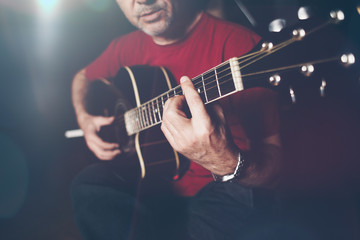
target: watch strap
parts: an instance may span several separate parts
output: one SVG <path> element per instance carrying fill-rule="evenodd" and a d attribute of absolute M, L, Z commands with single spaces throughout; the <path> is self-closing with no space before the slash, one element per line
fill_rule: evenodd
<path fill-rule="evenodd" d="M 235 169 L 233 173 L 225 175 L 217 175 L 213 173 L 212 174 L 213 177 L 215 182 L 227 182 L 232 180 L 238 177 L 240 177 L 239 176 L 243 169 L 245 161 L 243 157 L 243 155 L 240 150 L 238 154 L 238 161 Z"/>

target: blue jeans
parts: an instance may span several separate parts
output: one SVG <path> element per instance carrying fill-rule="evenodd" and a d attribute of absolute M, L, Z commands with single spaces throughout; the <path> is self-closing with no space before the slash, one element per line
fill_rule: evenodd
<path fill-rule="evenodd" d="M 81 234 L 85 240 L 140 239 L 165 239 L 169 240 L 182 239 L 204 239 L 208 240 L 235 239 L 290 239 L 312 239 L 298 234 L 289 236 L 284 229 L 284 225 L 279 223 L 273 203 L 273 199 L 269 198 L 262 204 L 258 204 L 256 200 L 256 194 L 253 189 L 246 188 L 234 183 L 210 183 L 196 195 L 188 198 L 176 196 L 171 192 L 166 184 L 154 181 L 150 183 L 144 182 L 139 182 L 134 178 L 124 176 L 128 172 L 110 161 L 92 165 L 84 169 L 73 181 L 71 191 L 75 221 Z"/>

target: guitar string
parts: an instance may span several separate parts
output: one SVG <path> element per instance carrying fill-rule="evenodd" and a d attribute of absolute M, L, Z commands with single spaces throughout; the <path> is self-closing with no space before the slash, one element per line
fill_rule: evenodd
<path fill-rule="evenodd" d="M 230 67 L 225 68 L 216 74 L 212 74 L 215 72 L 214 69 L 221 68 L 222 66 L 229 65 L 229 60 L 223 63 L 194 78 L 192 80 L 195 88 L 199 88 L 199 94 L 203 93 L 199 87 L 200 83 L 205 90 L 208 85 L 207 91 L 218 86 L 208 86 L 218 80 L 222 80 L 222 78 L 228 76 L 231 72 L 221 77 L 216 80 L 204 83 L 206 81 L 220 75 L 221 74 L 230 69 Z M 149 111 L 153 112 L 153 109 L 147 107 L 147 104 L 154 104 L 155 99 L 157 101 L 161 98 L 163 102 L 165 97 L 165 102 L 170 96 L 172 97 L 178 93 L 182 94 L 182 89 L 181 91 L 180 86 L 176 86 L 176 87 L 153 99 L 143 104 L 141 107 L 143 110 L 147 111 L 147 115 L 145 111 L 145 117 L 150 119 L 151 122 L 152 117 Z M 262 50 L 246 55 L 249 56 L 253 56 L 250 58 L 257 58 L 251 62 L 255 62 L 272 53 L 292 43 L 295 40 L 291 39 L 277 45 L 270 51 L 265 52 Z M 132 115 L 132 119 L 138 119 L 142 115 L 139 116 L 136 108 Z M 244 66 L 240 66 L 240 69 L 242 69 L 252 63 L 249 63 Z M 249 60 L 247 59 L 239 63 L 239 65 Z M 154 119 L 157 123 L 157 118 L 155 113 L 153 114 L 155 115 Z M 209 93 L 206 93 L 206 98 L 209 98 Z M 236 59 L 241 59 L 246 58 L 243 56 Z M 208 77 L 204 78 L 207 74 L 210 74 Z M 145 119 L 146 123 L 142 125 L 146 125 L 147 120 Z M 141 114 L 144 112 L 141 110 Z M 152 125 L 154 124 L 149 124 Z"/>
<path fill-rule="evenodd" d="M 272 48 L 269 50 L 263 50 L 263 49 L 237 58 L 237 60 L 240 60 L 246 58 L 244 61 L 239 62 L 239 65 L 243 64 L 251 59 L 256 58 L 256 59 L 242 66 L 240 66 L 240 70 L 256 62 L 269 55 L 274 53 L 291 44 L 297 41 L 301 41 L 304 37 L 316 32 L 330 24 L 335 22 L 337 22 L 332 19 L 330 19 L 330 20 L 315 28 L 307 32 L 305 36 L 301 37 L 297 37 L 295 36 L 290 39 L 287 40 L 276 45 Z M 193 79 L 193 83 L 195 87 L 196 88 L 200 87 L 196 84 L 198 84 L 202 85 L 202 81 L 205 81 L 209 79 L 209 78 L 213 78 L 216 74 L 214 74 L 205 79 L 200 79 L 200 76 L 203 76 L 210 72 L 214 69 L 219 68 L 223 65 L 228 64 L 228 61 L 225 62 L 213 68 L 198 76 Z M 218 73 L 219 74 L 229 69 L 230 68 L 227 68 Z M 174 89 L 167 91 L 169 92 L 174 90 L 176 89 Z M 255 76 L 256 73 L 251 74 Z M 196 80 L 200 80 L 197 83 Z"/>
<path fill-rule="evenodd" d="M 303 66 L 303 65 L 308 64 L 318 64 L 333 61 L 338 60 L 338 58 L 329 58 L 325 59 L 309 62 L 291 65 L 278 68 L 270 69 L 253 73 L 243 75 L 242 77 L 244 78 L 271 72 L 281 71 L 288 70 Z M 220 85 L 223 85 L 229 82 L 233 81 L 233 79 L 231 75 L 231 73 L 228 74 L 221 77 L 221 81 Z M 163 120 L 161 118 L 158 122 L 157 118 L 158 120 L 157 116 L 155 119 L 155 123 L 149 125 L 144 127 L 143 130 L 159 123 Z M 143 107 L 148 111 L 152 111 L 154 110 L 150 107 L 151 108 Z M 126 121 L 122 117 L 120 122 L 119 120 L 118 123 L 123 123 Z M 217 94 L 214 94 L 215 98 L 214 99 L 222 97 Z M 210 90 L 217 87 L 218 86 L 214 86 L 209 89 Z M 204 91 L 203 91 L 202 91 L 198 93 L 203 95 Z M 175 96 L 169 94 L 169 98 L 172 97 Z M 230 78 L 225 79 L 223 78 L 228 77 Z M 162 109 L 159 109 L 160 113 Z M 140 129 L 136 129 L 140 131 L 142 130 Z M 163 100 L 166 101 L 168 98 Z M 146 123 L 143 124 L 146 125 Z"/>
<path fill-rule="evenodd" d="M 218 69 L 222 67 L 222 66 L 229 65 L 229 60 L 221 64 L 193 78 L 192 81 L 194 85 L 195 88 L 199 88 L 199 87 L 203 86 L 207 87 L 206 86 L 212 83 L 214 83 L 214 81 L 208 82 L 205 85 L 202 83 L 217 76 L 226 71 L 231 69 L 231 67 L 228 67 L 215 74 L 212 74 L 213 73 L 215 72 L 214 69 Z M 265 52 L 261 50 L 258 51 L 247 55 L 242 57 L 237 58 L 237 60 L 243 59 L 244 58 L 248 56 L 250 56 L 251 57 L 241 62 L 239 62 L 239 65 L 244 63 L 250 59 L 257 58 L 250 63 L 249 63 L 243 66 L 240 66 L 240 70 L 241 70 L 251 64 L 274 52 L 290 44 L 290 43 L 285 42 L 278 45 L 276 45 L 280 47 L 274 47 L 274 50 L 269 51 Z M 160 97 L 168 94 L 169 93 L 176 91 L 181 86 L 176 86 L 176 87 L 166 92 L 159 96 Z M 213 75 L 210 75 L 205 78 L 203 76 L 209 75 L 207 74 L 211 74 Z M 153 101 L 153 99 L 148 101 L 149 102 Z M 261 56 L 261 55 L 265 55 L 266 56 Z"/>
<path fill-rule="evenodd" d="M 243 79 L 245 77 L 257 75 L 276 71 L 282 71 L 293 68 L 300 67 L 306 64 L 317 64 L 336 60 L 339 58 L 327 58 L 329 59 L 317 60 L 318 61 L 309 62 L 281 67 L 258 72 L 247 74 L 242 75 Z M 142 110 L 148 111 L 148 112 L 143 112 L 140 114 L 147 114 L 146 118 L 149 118 L 150 115 L 152 119 L 152 117 L 150 113 L 149 115 L 149 111 L 154 112 L 154 110 L 150 107 L 150 108 L 145 105 L 147 104 L 143 104 Z M 231 75 L 231 72 L 219 78 L 219 80 L 222 80 L 220 84 L 221 85 L 222 85 L 230 81 L 233 81 L 232 77 L 228 78 L 229 79 L 223 80 L 223 78 L 228 76 Z M 165 99 L 163 96 L 163 101 L 165 101 L 174 96 L 175 95 L 172 90 L 171 92 L 167 93 Z M 148 125 L 144 127 L 146 128 L 156 124 L 160 122 L 161 122 L 161 118 L 159 117 L 160 120 L 158 122 L 158 117 L 155 117 L 155 124 L 150 124 L 150 125 L 146 122 L 142 125 Z M 217 98 L 221 97 L 221 96 L 217 94 L 210 96 L 211 92 L 207 92 L 209 98 L 212 98 L 214 95 L 216 99 Z M 217 84 L 216 86 L 212 86 L 209 88 L 205 91 L 209 91 L 214 88 L 217 88 Z M 176 89 L 180 89 L 179 93 L 182 94 L 182 91 L 178 85 Z M 207 83 L 206 86 L 210 85 L 210 83 L 214 83 L 216 81 L 211 81 L 213 82 Z M 205 93 L 206 92 L 200 90 L 199 94 Z M 161 112 L 162 109 L 157 109 Z M 138 115 L 138 111 L 136 114 Z"/>
<path fill-rule="evenodd" d="M 239 65 L 243 64 L 245 65 L 240 66 L 240 70 L 241 70 L 250 65 L 258 61 L 267 56 L 276 52 L 298 40 L 299 39 L 293 38 L 290 39 L 285 41 L 274 46 L 272 49 L 268 50 L 262 50 L 262 49 L 253 53 L 240 57 L 237 58 L 238 61 L 242 59 L 247 58 L 244 60 L 239 62 Z M 225 71 L 230 69 L 231 67 L 226 68 L 216 74 L 211 75 L 204 79 L 200 78 L 200 77 L 208 74 L 209 73 L 213 72 L 213 69 L 221 68 L 223 64 L 224 65 L 229 64 L 229 61 L 225 61 L 225 62 L 213 68 L 198 76 L 194 78 L 193 79 L 193 83 L 196 89 L 198 87 L 197 83 L 198 84 L 202 85 L 202 82 L 214 77 Z M 244 63 L 252 59 L 254 59 L 254 60 L 246 64 Z M 199 79 L 199 82 L 195 81 Z M 173 90 L 169 90 L 169 92 L 171 91 Z"/>
<path fill-rule="evenodd" d="M 240 62 L 239 61 L 239 65 L 244 63 L 252 59 L 255 59 L 239 68 L 242 69 L 281 49 L 291 44 L 296 41 L 302 40 L 303 37 L 298 37 L 294 36 L 294 37 L 281 43 L 276 45 L 268 51 L 263 49 L 237 58 L 237 60 L 246 59 Z M 200 84 L 204 87 L 210 84 L 214 83 L 214 81 L 208 82 L 205 86 L 203 82 L 221 73 L 230 69 L 231 68 L 226 68 L 221 71 L 217 74 L 211 75 L 204 79 L 203 76 L 216 71 L 213 70 L 229 64 L 229 61 L 227 61 L 211 69 L 196 77 L 192 80 L 195 88 L 199 88 L 198 84 Z M 176 91 L 179 90 L 179 86 L 176 87 L 161 95 L 143 104 L 142 108 L 144 108 L 144 105 L 151 103 L 155 100 L 158 101 L 159 97 L 163 100 L 166 94 L 165 101 L 169 98 L 167 96 L 172 97 L 172 91 L 176 96 Z M 329 21 L 308 32 L 304 37 L 309 35 L 315 32 L 328 25 L 330 23 L 335 21 L 330 20 Z M 151 113 L 149 117 L 146 115 L 145 117 L 152 120 Z M 266 70 L 268 71 L 263 71 L 264 73 L 274 71 L 272 70 Z M 259 74 L 257 73 L 253 73 L 248 76 Z M 278 70 L 287 69 L 285 68 L 278 68 Z M 145 106 L 145 110 L 149 110 L 149 108 Z M 182 94 L 182 90 L 180 89 L 179 93 Z M 156 121 L 157 119 L 156 114 L 154 114 Z M 199 95 L 202 91 L 199 89 Z M 223 78 L 223 77 L 217 79 L 219 80 Z M 208 89 L 214 88 L 213 86 Z M 224 75 L 226 76 L 232 73 Z M 261 74 L 261 72 L 258 73 Z"/>
<path fill-rule="evenodd" d="M 254 63 L 271 54 L 276 52 L 289 45 L 296 41 L 302 40 L 304 37 L 309 35 L 323 28 L 333 22 L 335 21 L 331 20 L 330 20 L 306 33 L 307 34 L 303 37 L 298 38 L 300 37 L 293 36 L 292 38 L 278 44 L 269 50 L 265 50 L 261 49 L 257 51 L 251 53 L 237 58 L 237 60 L 240 60 L 246 58 L 244 61 L 240 62 L 239 61 L 239 65 L 244 63 L 256 57 L 259 57 L 254 60 L 246 64 L 247 65 L 240 66 L 240 70 Z M 223 65 L 229 64 L 227 60 L 225 62 L 205 72 L 198 76 L 193 79 L 194 86 L 197 87 L 196 84 L 202 84 L 202 82 L 204 79 L 204 81 L 215 76 L 215 74 L 209 76 L 208 78 L 202 79 L 200 79 L 200 77 L 212 72 L 213 70 L 214 69 L 219 68 Z M 176 91 L 176 87 L 159 96 L 165 95 L 169 92 Z M 222 72 L 227 70 L 230 68 L 226 68 Z M 201 80 L 197 83 L 196 81 L 197 79 Z M 147 101 L 151 103 L 152 100 Z M 264 56 L 259 56 L 262 55 Z"/>

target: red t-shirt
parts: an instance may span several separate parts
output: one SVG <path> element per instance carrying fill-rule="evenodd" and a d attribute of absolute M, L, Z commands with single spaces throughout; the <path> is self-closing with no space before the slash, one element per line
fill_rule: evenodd
<path fill-rule="evenodd" d="M 86 67 L 86 75 L 90 80 L 114 77 L 122 66 L 142 65 L 163 66 L 172 72 L 177 81 L 184 75 L 192 78 L 233 57 L 238 57 L 250 51 L 260 40 L 259 36 L 242 26 L 215 18 L 203 12 L 201 19 L 188 35 L 182 40 L 170 45 L 158 45 L 153 42 L 152 38 L 141 31 L 136 31 L 113 40 L 107 48 L 96 60 Z M 224 109 L 235 143 L 242 149 L 249 149 L 248 135 L 244 132 L 243 123 L 250 128 L 251 135 L 255 137 L 264 137 L 269 136 L 276 132 L 278 128 L 273 94 L 267 90 L 257 88 L 232 95 L 220 101 Z M 192 162 L 188 171 L 179 181 L 174 182 L 174 188 L 181 195 L 192 196 L 208 183 L 213 180 L 210 172 L 199 165 Z M 250 116 L 251 121 L 246 121 L 245 116 Z"/>

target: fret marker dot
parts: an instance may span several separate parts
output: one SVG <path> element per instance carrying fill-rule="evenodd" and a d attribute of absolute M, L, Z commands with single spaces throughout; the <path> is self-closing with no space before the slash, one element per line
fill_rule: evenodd
<path fill-rule="evenodd" d="M 198 93 L 200 93 L 202 91 L 199 89 L 197 89 Z"/>

